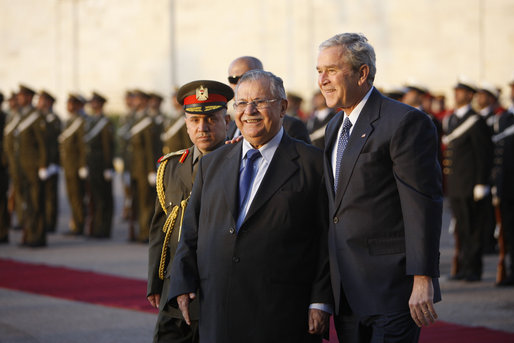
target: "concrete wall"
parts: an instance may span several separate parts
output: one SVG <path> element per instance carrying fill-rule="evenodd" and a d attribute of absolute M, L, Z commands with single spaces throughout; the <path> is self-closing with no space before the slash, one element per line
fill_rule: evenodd
<path fill-rule="evenodd" d="M 45 88 L 59 96 L 58 111 L 64 115 L 64 99 L 68 91 L 79 91 L 88 96 L 93 89 L 109 96 L 108 111 L 120 112 L 124 111 L 122 98 L 125 89 L 137 87 L 169 95 L 173 87 L 195 79 L 214 79 L 226 82 L 228 62 L 239 55 L 253 55 L 262 59 L 265 68 L 284 78 L 286 89 L 301 93 L 307 100 L 316 88 L 316 56 L 319 43 L 337 33 L 352 31 L 364 33 L 375 47 L 377 55 L 377 86 L 402 85 L 408 78 L 415 78 L 437 92 L 445 92 L 451 104 L 451 89 L 460 73 L 476 81 L 487 80 L 503 87 L 505 101 L 508 94 L 506 84 L 513 77 L 514 35 L 514 1 L 510 0 L 286 0 L 204 1 L 174 0 L 0 0 L 0 89 L 6 94 L 22 81 L 38 89 Z"/>

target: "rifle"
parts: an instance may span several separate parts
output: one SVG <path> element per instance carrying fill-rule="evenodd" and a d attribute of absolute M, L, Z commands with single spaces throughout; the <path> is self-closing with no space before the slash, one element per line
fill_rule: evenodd
<path fill-rule="evenodd" d="M 505 267 L 505 242 L 504 231 L 502 223 L 501 213 L 499 204 L 495 204 L 494 209 L 495 207 L 495 216 L 498 228 L 499 228 L 498 242 L 499 250 L 499 258 L 497 268 L 496 279 L 496 283 L 500 283 L 504 280 L 506 276 Z"/>

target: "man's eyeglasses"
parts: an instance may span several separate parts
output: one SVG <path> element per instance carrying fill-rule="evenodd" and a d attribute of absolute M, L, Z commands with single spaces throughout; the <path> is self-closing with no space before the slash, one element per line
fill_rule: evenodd
<path fill-rule="evenodd" d="M 234 84 L 234 85 L 238 83 L 238 82 L 241 77 L 242 76 L 230 76 L 229 75 L 228 80 L 230 84 Z"/>
<path fill-rule="evenodd" d="M 250 102 L 242 101 L 238 101 L 233 104 L 235 110 L 240 113 L 240 112 L 244 112 L 248 105 L 254 107 L 258 110 L 262 110 L 267 108 L 269 104 L 282 99 L 262 99 L 260 100 L 255 100 Z"/>

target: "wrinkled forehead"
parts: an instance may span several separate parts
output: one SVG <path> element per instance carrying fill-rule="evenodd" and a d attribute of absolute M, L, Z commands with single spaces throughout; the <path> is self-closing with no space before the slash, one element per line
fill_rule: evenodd
<path fill-rule="evenodd" d="M 262 77 L 257 79 L 249 79 L 240 81 L 236 88 L 236 99 L 265 99 L 270 97 L 273 95 L 271 91 L 271 81 Z"/>

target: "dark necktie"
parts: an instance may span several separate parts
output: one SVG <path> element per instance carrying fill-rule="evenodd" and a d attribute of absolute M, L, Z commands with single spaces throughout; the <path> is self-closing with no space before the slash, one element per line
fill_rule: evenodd
<path fill-rule="evenodd" d="M 252 149 L 247 151 L 246 158 L 247 159 L 245 168 L 243 170 L 240 176 L 239 183 L 239 212 L 243 210 L 243 206 L 245 202 L 249 192 L 254 176 L 254 166 L 255 162 L 262 154 L 256 149 Z"/>
<path fill-rule="evenodd" d="M 350 130 L 352 126 L 352 124 L 348 117 L 345 117 L 342 130 L 338 140 L 337 150 L 336 165 L 335 177 L 334 184 L 334 194 L 337 190 L 337 186 L 339 181 L 340 168 L 343 155 L 345 149 L 348 143 L 350 134 Z"/>

